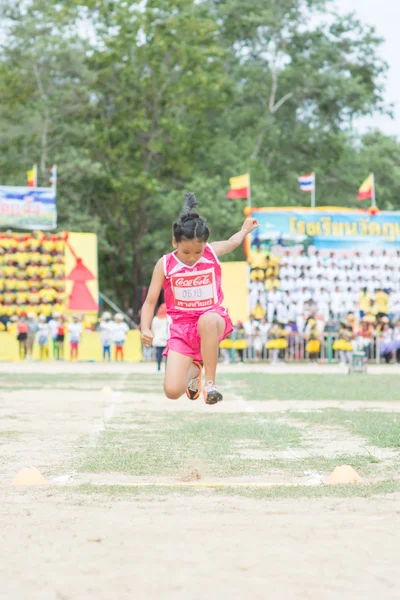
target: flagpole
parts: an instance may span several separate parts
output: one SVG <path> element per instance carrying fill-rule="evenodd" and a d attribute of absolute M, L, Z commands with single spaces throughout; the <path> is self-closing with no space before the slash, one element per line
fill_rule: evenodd
<path fill-rule="evenodd" d="M 251 183 L 250 170 L 249 172 L 249 200 L 248 198 L 249 202 L 249 206 L 251 207 L 252 206 L 251 195 Z"/>
<path fill-rule="evenodd" d="M 313 177 L 314 183 L 313 188 L 311 194 L 311 208 L 315 209 L 316 195 L 316 179 L 314 171 L 313 173 Z"/>
<path fill-rule="evenodd" d="M 374 173 L 371 173 L 372 183 L 372 190 L 371 205 L 372 207 L 376 207 L 376 201 L 375 188 L 375 184 Z"/>

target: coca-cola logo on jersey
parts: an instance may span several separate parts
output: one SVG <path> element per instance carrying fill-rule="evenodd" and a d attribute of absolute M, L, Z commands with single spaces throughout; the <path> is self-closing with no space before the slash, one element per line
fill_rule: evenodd
<path fill-rule="evenodd" d="M 212 284 L 212 275 L 210 272 L 209 274 L 201 275 L 195 277 L 189 278 L 180 277 L 175 280 L 174 283 L 177 287 L 194 287 L 207 285 Z"/>

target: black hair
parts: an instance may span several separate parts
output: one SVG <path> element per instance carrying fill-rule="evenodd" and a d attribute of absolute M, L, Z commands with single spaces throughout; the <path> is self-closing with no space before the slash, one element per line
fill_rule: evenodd
<path fill-rule="evenodd" d="M 198 204 L 194 193 L 187 193 L 185 196 L 185 200 L 183 210 L 179 218 L 173 225 L 173 235 L 177 243 L 186 240 L 198 240 L 202 242 L 207 242 L 210 233 L 207 224 L 206 220 L 193 210 Z"/>

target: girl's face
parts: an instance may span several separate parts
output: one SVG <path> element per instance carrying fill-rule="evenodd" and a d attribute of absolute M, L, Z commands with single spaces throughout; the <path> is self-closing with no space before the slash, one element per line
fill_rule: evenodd
<path fill-rule="evenodd" d="M 201 241 L 197 239 L 189 240 L 182 240 L 181 242 L 177 243 L 173 237 L 173 246 L 176 250 L 176 257 L 184 264 L 188 266 L 192 266 L 200 259 L 204 252 L 206 246 L 206 242 Z"/>

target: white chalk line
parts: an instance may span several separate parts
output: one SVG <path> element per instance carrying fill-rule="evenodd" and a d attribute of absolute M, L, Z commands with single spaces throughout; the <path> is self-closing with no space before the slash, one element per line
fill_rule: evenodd
<path fill-rule="evenodd" d="M 87 447 L 92 448 L 96 446 L 100 435 L 106 430 L 106 425 L 116 414 L 119 401 L 129 373 L 125 373 L 120 379 L 115 389 L 111 391 L 110 397 L 110 402 L 106 405 L 100 418 L 100 419 L 89 425 L 88 430 L 88 440 Z M 77 471 L 75 471 L 66 475 L 62 475 L 50 478 L 49 480 L 51 483 L 62 484 L 64 485 L 72 482 L 72 480 L 78 475 Z M 81 464 L 86 460 L 84 458 L 81 463 Z M 100 393 L 104 393 L 102 390 Z"/>

